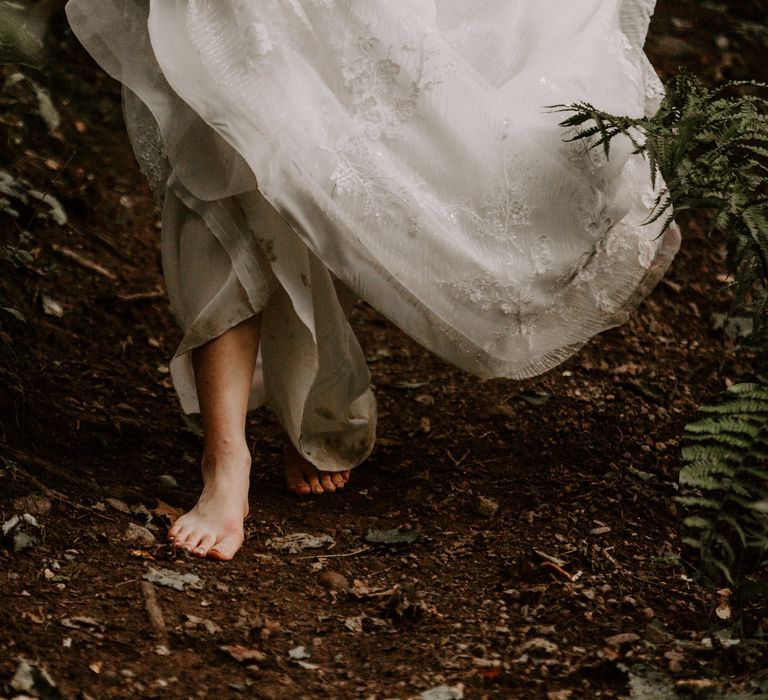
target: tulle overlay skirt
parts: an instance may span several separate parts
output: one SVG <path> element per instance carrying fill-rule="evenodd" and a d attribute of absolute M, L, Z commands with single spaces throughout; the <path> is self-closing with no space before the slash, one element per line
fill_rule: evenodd
<path fill-rule="evenodd" d="M 595 334 L 621 323 L 662 276 L 678 248 L 679 234 L 646 222 L 661 183 L 652 188 L 646 163 L 625 143 L 615 143 L 609 159 L 583 142 L 571 142 L 547 106 L 585 100 L 611 112 L 638 116 L 654 112 L 662 96 L 661 86 L 642 49 L 654 0 L 135 0 L 69 0 L 67 11 L 73 30 L 97 61 L 123 84 L 126 122 L 139 162 L 163 204 L 162 260 L 171 303 L 185 334 L 171 367 L 184 410 L 198 410 L 189 352 L 257 312 L 263 312 L 262 339 L 251 404 L 270 403 L 295 445 L 309 460 L 327 470 L 349 469 L 371 453 L 376 414 L 366 362 L 344 313 L 353 295 L 361 296 L 427 348 L 477 376 L 523 378 L 542 373 L 568 358 Z"/>

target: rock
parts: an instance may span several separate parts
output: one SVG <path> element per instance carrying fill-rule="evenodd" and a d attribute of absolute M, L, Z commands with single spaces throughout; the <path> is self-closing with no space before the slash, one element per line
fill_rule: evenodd
<path fill-rule="evenodd" d="M 240 645 L 229 645 L 218 647 L 223 651 L 240 663 L 261 662 L 266 662 L 269 658 L 267 654 L 257 649 Z"/>
<path fill-rule="evenodd" d="M 120 500 L 115 498 L 106 498 L 105 503 L 114 510 L 126 514 L 130 514 L 131 512 L 130 508 L 127 504 Z"/>
<path fill-rule="evenodd" d="M 685 658 L 683 654 L 677 651 L 671 650 L 663 654 L 668 663 L 668 668 L 671 673 L 679 673 L 683 671 L 683 662 Z"/>
<path fill-rule="evenodd" d="M 520 648 L 521 652 L 530 652 L 549 655 L 556 653 L 559 650 L 559 646 L 555 643 L 542 637 L 538 637 L 526 641 Z"/>
<path fill-rule="evenodd" d="M 44 669 L 33 666 L 30 662 L 22 659 L 18 665 L 15 674 L 10 683 L 11 688 L 21 694 L 28 696 L 43 698 L 48 698 L 59 697 L 59 693 L 56 684 L 49 674 Z"/>
<path fill-rule="evenodd" d="M 33 515 L 25 512 L 22 516 L 16 515 L 2 523 L 0 530 L 2 534 L 2 539 L 6 540 L 12 546 L 14 553 L 19 553 L 27 549 L 33 548 L 39 544 L 38 537 L 34 533 L 38 533 L 43 530 Z"/>
<path fill-rule="evenodd" d="M 173 476 L 166 474 L 159 476 L 158 482 L 161 487 L 167 489 L 178 489 L 178 482 Z"/>
<path fill-rule="evenodd" d="M 349 590 L 350 587 L 348 579 L 340 573 L 330 570 L 325 570 L 320 574 L 319 579 L 321 585 L 328 590 L 338 592 L 343 592 Z"/>
<path fill-rule="evenodd" d="M 657 645 L 662 645 L 671 641 L 672 640 L 672 636 L 663 630 L 659 622 L 653 621 L 646 626 L 645 639 L 652 644 Z"/>
<path fill-rule="evenodd" d="M 124 535 L 127 540 L 141 545 L 148 546 L 156 543 L 156 538 L 148 529 L 131 522 L 129 523 Z"/>
<path fill-rule="evenodd" d="M 606 644 L 611 647 L 617 648 L 623 645 L 632 643 L 640 640 L 639 634 L 631 633 L 621 633 L 605 638 Z"/>
<path fill-rule="evenodd" d="M 591 529 L 590 532 L 591 535 L 596 536 L 607 534 L 611 532 L 611 527 L 607 526 L 604 526 Z"/>
<path fill-rule="evenodd" d="M 473 496 L 471 503 L 472 511 L 477 515 L 490 518 L 494 516 L 499 509 L 499 503 L 489 498 L 477 494 Z"/>
<path fill-rule="evenodd" d="M 684 679 L 676 682 L 676 687 L 688 694 L 702 694 L 706 691 L 711 690 L 717 687 L 718 682 L 712 679 Z"/>
<path fill-rule="evenodd" d="M 50 500 L 41 494 L 30 494 L 13 500 L 13 509 L 20 512 L 25 512 L 37 516 L 45 516 L 50 512 L 52 505 Z"/>

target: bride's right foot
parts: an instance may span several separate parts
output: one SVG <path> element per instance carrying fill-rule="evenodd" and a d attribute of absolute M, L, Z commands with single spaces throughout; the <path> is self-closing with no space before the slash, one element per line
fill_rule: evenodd
<path fill-rule="evenodd" d="M 177 547 L 185 549 L 194 555 L 224 561 L 231 560 L 242 545 L 244 538 L 243 522 L 248 513 L 248 495 L 251 460 L 246 444 L 237 448 L 218 450 L 212 456 L 205 455 L 202 463 L 204 487 L 197 504 L 187 513 L 179 518 L 169 531 L 168 538 Z"/>
<path fill-rule="evenodd" d="M 338 472 L 331 472 L 321 471 L 300 455 L 296 448 L 291 444 L 286 449 L 283 456 L 283 465 L 287 489 L 292 493 L 299 495 L 320 494 L 333 492 L 344 487 L 349 480 L 350 471 Z"/>

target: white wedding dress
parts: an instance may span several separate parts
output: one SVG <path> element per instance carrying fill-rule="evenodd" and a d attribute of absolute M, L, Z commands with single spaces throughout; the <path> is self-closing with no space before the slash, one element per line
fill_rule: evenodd
<path fill-rule="evenodd" d="M 662 88 L 642 49 L 654 0 L 70 0 L 67 10 L 73 30 L 97 61 L 124 85 L 126 121 L 140 164 L 164 203 L 162 249 L 169 299 L 186 334 L 171 367 L 184 410 L 197 410 L 189 351 L 257 312 L 264 311 L 259 369 L 254 380 L 253 405 L 268 401 L 303 455 L 325 470 L 344 470 L 361 462 L 372 449 L 376 415 L 365 359 L 341 307 L 347 289 L 357 294 L 437 355 L 481 377 L 525 378 L 550 369 L 577 351 L 592 336 L 623 321 L 662 276 L 680 244 L 678 231 L 645 224 L 655 198 L 646 163 L 617 140 L 608 159 L 582 142 L 571 142 L 547 106 L 585 100 L 614 113 L 639 116 L 656 110 Z"/>

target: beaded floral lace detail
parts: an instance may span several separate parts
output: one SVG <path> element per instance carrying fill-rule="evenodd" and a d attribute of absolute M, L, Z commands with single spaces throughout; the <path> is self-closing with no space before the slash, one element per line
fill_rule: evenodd
<path fill-rule="evenodd" d="M 164 198 L 166 182 L 170 172 L 170 168 L 165 153 L 165 147 L 161 132 L 151 112 L 146 106 L 136 95 L 126 88 L 123 92 L 123 108 L 130 139 L 141 170 L 159 202 Z"/>
<path fill-rule="evenodd" d="M 187 148 L 174 150 L 174 168 L 183 164 L 202 192 L 238 192 L 252 184 L 234 165 L 230 183 L 227 168 L 233 163 L 254 174 L 261 193 L 292 226 L 291 232 L 337 276 L 414 336 L 451 360 L 485 370 L 496 361 L 509 375 L 552 366 L 558 347 L 571 348 L 618 320 L 650 268 L 659 268 L 659 228 L 641 226 L 654 197 L 642 162 L 619 145 L 607 160 L 601 150 L 583 142 L 565 143 L 567 136 L 544 106 L 583 99 L 608 110 L 652 111 L 662 91 L 641 47 L 650 2 L 634 13 L 633 1 L 558 4 L 557 0 L 529 4 L 521 16 L 515 3 L 449 0 L 187 0 L 175 4 L 156 0 L 158 11 L 177 5 L 184 28 L 169 20 L 167 32 L 190 51 L 166 52 L 165 61 L 179 69 L 175 94 L 202 117 L 201 143 L 209 126 L 217 142 L 204 144 L 220 159 L 221 172 L 203 168 Z M 149 181 L 160 190 L 168 171 L 160 136 L 147 113 L 132 116 L 132 138 Z"/>

